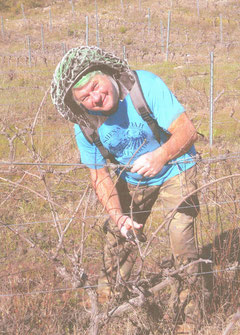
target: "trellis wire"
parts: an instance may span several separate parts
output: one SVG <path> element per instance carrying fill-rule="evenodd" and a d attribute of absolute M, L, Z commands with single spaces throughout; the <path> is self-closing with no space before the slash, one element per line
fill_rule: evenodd
<path fill-rule="evenodd" d="M 11 58 L 9 59 L 20 57 L 26 57 L 20 52 L 2 52 L 1 51 L 0 56 L 3 60 L 6 57 Z M 240 41 L 234 40 L 233 39 L 230 43 L 230 44 L 225 43 L 226 48 L 227 47 L 230 45 L 235 47 L 236 46 L 240 46 Z M 172 49 L 181 47 L 182 45 L 183 44 L 171 42 L 172 48 Z M 206 47 L 205 48 L 206 52 L 208 52 L 207 49 L 211 47 L 213 43 L 207 42 L 202 45 Z M 186 47 L 195 47 L 198 45 L 194 43 L 184 43 L 185 48 Z M 209 53 L 207 53 L 204 57 L 205 58 L 209 59 Z M 194 63 L 192 63 L 193 66 L 197 66 L 200 64 Z M 49 59 L 51 59 L 51 55 L 49 53 Z M 59 46 L 61 46 L 61 44 L 59 41 Z M 36 55 L 38 55 L 37 51 L 36 50 Z M 163 26 L 163 30 L 164 32 L 164 28 Z M 55 57 L 54 60 L 55 62 Z M 163 35 L 164 37 L 164 34 Z M 60 48 L 61 50 L 61 47 Z"/>
<path fill-rule="evenodd" d="M 100 284 L 97 284 L 93 285 L 88 285 L 76 287 L 70 287 L 62 288 L 47 290 L 42 290 L 29 292 L 19 293 L 10 293 L 0 294 L 0 297 L 10 297 L 19 296 L 19 297 L 23 296 L 27 296 L 39 294 L 59 293 L 61 292 L 72 291 L 81 289 L 98 288 Z M 195 272 L 193 275 L 198 276 L 200 276 L 212 274 L 216 274 L 226 272 L 238 271 L 240 268 L 239 266 L 232 266 L 234 267 L 229 267 L 222 269 L 218 269 L 210 271 Z M 126 284 L 130 284 L 133 282 L 131 281 L 127 281 Z M 33 271 L 33 269 L 29 269 L 29 271 Z"/>
<path fill-rule="evenodd" d="M 207 202 L 207 204 L 205 201 L 201 202 L 200 200 L 198 205 L 193 205 L 181 206 L 181 209 L 188 208 L 202 208 L 205 206 L 209 207 L 207 208 L 216 207 L 216 205 L 224 205 L 235 204 L 240 205 L 240 199 L 235 200 Z M 42 221 L 26 222 L 9 224 L 5 223 L 0 224 L 0 229 L 6 227 L 26 227 L 30 226 L 46 224 L 50 224 L 54 223 L 54 221 L 49 219 L 49 220 Z M 124 215 L 144 213 L 151 213 L 162 212 L 162 206 L 154 206 L 151 210 L 139 211 L 123 212 Z M 98 215 L 87 215 L 86 214 L 85 219 L 105 219 L 109 218 L 109 214 L 105 213 L 105 214 L 102 213 Z M 72 218 L 68 217 L 70 218 L 60 219 L 58 221 L 63 223 L 67 222 Z M 167 206 L 163 208 L 170 211 L 173 210 L 173 207 L 169 207 Z M 79 190 L 76 191 L 79 195 Z M 69 190 L 69 192 L 74 192 L 71 190 Z"/>
<path fill-rule="evenodd" d="M 86 29 L 85 36 L 86 34 L 85 38 L 86 46 L 88 46 L 89 40 L 89 19 L 87 15 L 85 19 L 86 21 Z"/>
<path fill-rule="evenodd" d="M 178 160 L 177 162 L 173 161 L 174 162 L 168 162 L 168 165 L 171 165 L 181 163 L 189 163 L 189 160 L 194 160 L 197 164 L 198 162 L 202 163 L 207 164 L 215 163 L 228 160 L 240 160 L 240 152 L 233 152 L 235 153 L 230 153 L 222 155 L 217 156 L 213 156 L 204 158 L 199 156 L 200 155 L 191 156 L 191 158 Z M 71 166 L 76 167 L 84 167 L 82 168 L 88 167 L 84 164 L 80 163 L 68 163 L 46 162 L 27 162 L 7 161 L 0 161 L 0 165 L 8 165 L 25 166 L 29 165 L 30 166 L 58 166 L 67 167 Z M 128 165 L 108 163 L 103 166 L 107 167 L 126 168 L 130 168 L 133 166 L 129 165 Z M 104 164 L 100 164 L 99 166 L 101 166 Z M 96 166 L 98 166 L 99 165 L 97 163 Z"/>
<path fill-rule="evenodd" d="M 168 14 L 168 22 L 167 31 L 167 35 L 166 50 L 166 61 L 168 61 L 168 54 L 170 34 L 170 30 L 171 16 L 171 11 L 169 11 Z"/>
<path fill-rule="evenodd" d="M 213 50 L 210 54 L 210 121 L 209 138 L 209 143 L 211 148 L 213 144 L 213 121 L 214 105 L 214 101 L 213 97 L 214 93 L 214 54 Z"/>

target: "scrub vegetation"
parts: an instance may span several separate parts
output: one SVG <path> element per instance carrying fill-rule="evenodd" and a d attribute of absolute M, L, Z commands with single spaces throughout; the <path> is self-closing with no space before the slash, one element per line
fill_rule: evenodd
<path fill-rule="evenodd" d="M 90 184 L 87 169 L 78 165 L 80 157 L 74 138 L 73 125 L 62 119 L 54 109 L 49 94 L 50 81 L 57 63 L 70 47 L 86 44 L 86 16 L 88 16 L 88 45 L 97 45 L 120 56 L 125 56 L 132 68 L 149 70 L 160 76 L 184 106 L 200 133 L 196 146 L 199 154 L 198 165 L 199 196 L 201 204 L 201 213 L 196 221 L 198 240 L 202 257 L 210 259 L 212 263 L 204 263 L 208 284 L 212 286 L 213 297 L 198 334 L 205 335 L 219 335 L 232 321 L 236 320 L 239 303 L 239 263 L 240 259 L 239 238 L 239 220 L 240 182 L 239 175 L 240 115 L 240 76 L 239 53 L 240 27 L 239 22 L 240 8 L 239 1 L 199 1 L 199 11 L 194 0 L 163 1 L 137 0 L 97 0 L 98 32 L 96 28 L 96 2 L 83 0 L 67 1 L 39 1 L 35 0 L 9 1 L 1 0 L 0 5 L 2 20 L 0 43 L 1 48 L 0 57 L 1 70 L 0 83 L 0 182 L 1 186 L 0 207 L 1 278 L 0 283 L 0 333 L 5 334 L 56 334 L 60 335 L 75 334 L 173 334 L 174 325 L 168 313 L 169 285 L 160 290 L 140 307 L 134 307 L 114 317 L 113 313 L 106 318 L 106 311 L 112 311 L 123 303 L 115 295 L 109 303 L 99 306 L 95 303 L 95 291 L 98 271 L 101 265 L 104 236 L 102 226 L 107 217 L 98 202 Z M 171 256 L 166 225 L 162 226 L 161 203 L 157 203 L 146 227 L 149 244 L 145 244 L 140 247 L 142 257 L 136 265 L 132 278 L 144 290 L 167 278 L 171 269 L 164 268 Z M 214 86 L 213 143 L 210 147 L 210 54 L 214 52 Z M 130 292 L 129 300 L 140 295 L 137 286 L 128 285 Z M 235 323 L 230 334 L 239 334 L 239 324 Z M 167 50 L 168 18 L 171 12 L 169 43 Z M 90 299 L 94 308 L 89 307 Z"/>

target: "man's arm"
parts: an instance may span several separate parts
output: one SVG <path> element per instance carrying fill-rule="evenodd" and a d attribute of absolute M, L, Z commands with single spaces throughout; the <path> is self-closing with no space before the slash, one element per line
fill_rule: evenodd
<path fill-rule="evenodd" d="M 138 158 L 134 163 L 131 172 L 136 172 L 146 177 L 153 177 L 160 172 L 164 165 L 172 159 L 176 158 L 182 155 L 188 151 L 197 139 L 197 132 L 192 122 L 188 117 L 186 113 L 183 113 L 171 124 L 168 130 L 172 135 L 169 140 L 160 147 L 153 151 L 145 154 Z"/>
<path fill-rule="evenodd" d="M 117 190 L 106 167 L 99 169 L 90 169 L 90 174 L 92 182 L 93 188 L 94 188 L 99 200 L 118 227 L 124 237 L 126 237 L 127 230 L 131 229 L 131 227 L 138 229 L 143 226 L 131 220 L 131 218 L 123 213 L 122 210 Z"/>

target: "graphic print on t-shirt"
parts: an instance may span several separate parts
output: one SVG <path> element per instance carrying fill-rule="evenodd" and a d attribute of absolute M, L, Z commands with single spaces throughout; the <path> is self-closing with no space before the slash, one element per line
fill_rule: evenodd
<path fill-rule="evenodd" d="M 128 126 L 128 128 L 119 126 L 116 126 L 115 129 L 110 132 L 104 137 L 103 141 L 104 145 L 108 147 L 109 151 L 116 157 L 123 156 L 130 158 L 144 143 L 144 146 L 146 145 L 148 141 L 144 142 L 148 135 L 143 129 L 143 124 L 137 124 L 136 122 L 132 123 L 132 121 Z"/>

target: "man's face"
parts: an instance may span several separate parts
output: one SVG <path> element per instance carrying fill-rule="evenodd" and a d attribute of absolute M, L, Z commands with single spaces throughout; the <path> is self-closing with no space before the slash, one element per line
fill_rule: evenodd
<path fill-rule="evenodd" d="M 88 110 L 95 111 L 101 111 L 105 114 L 111 114 L 113 109 L 117 106 L 119 97 L 118 91 L 111 80 L 111 78 L 106 75 L 96 74 L 90 81 L 83 86 L 78 88 L 73 88 L 72 91 L 74 99 L 79 103 L 82 103 Z"/>

